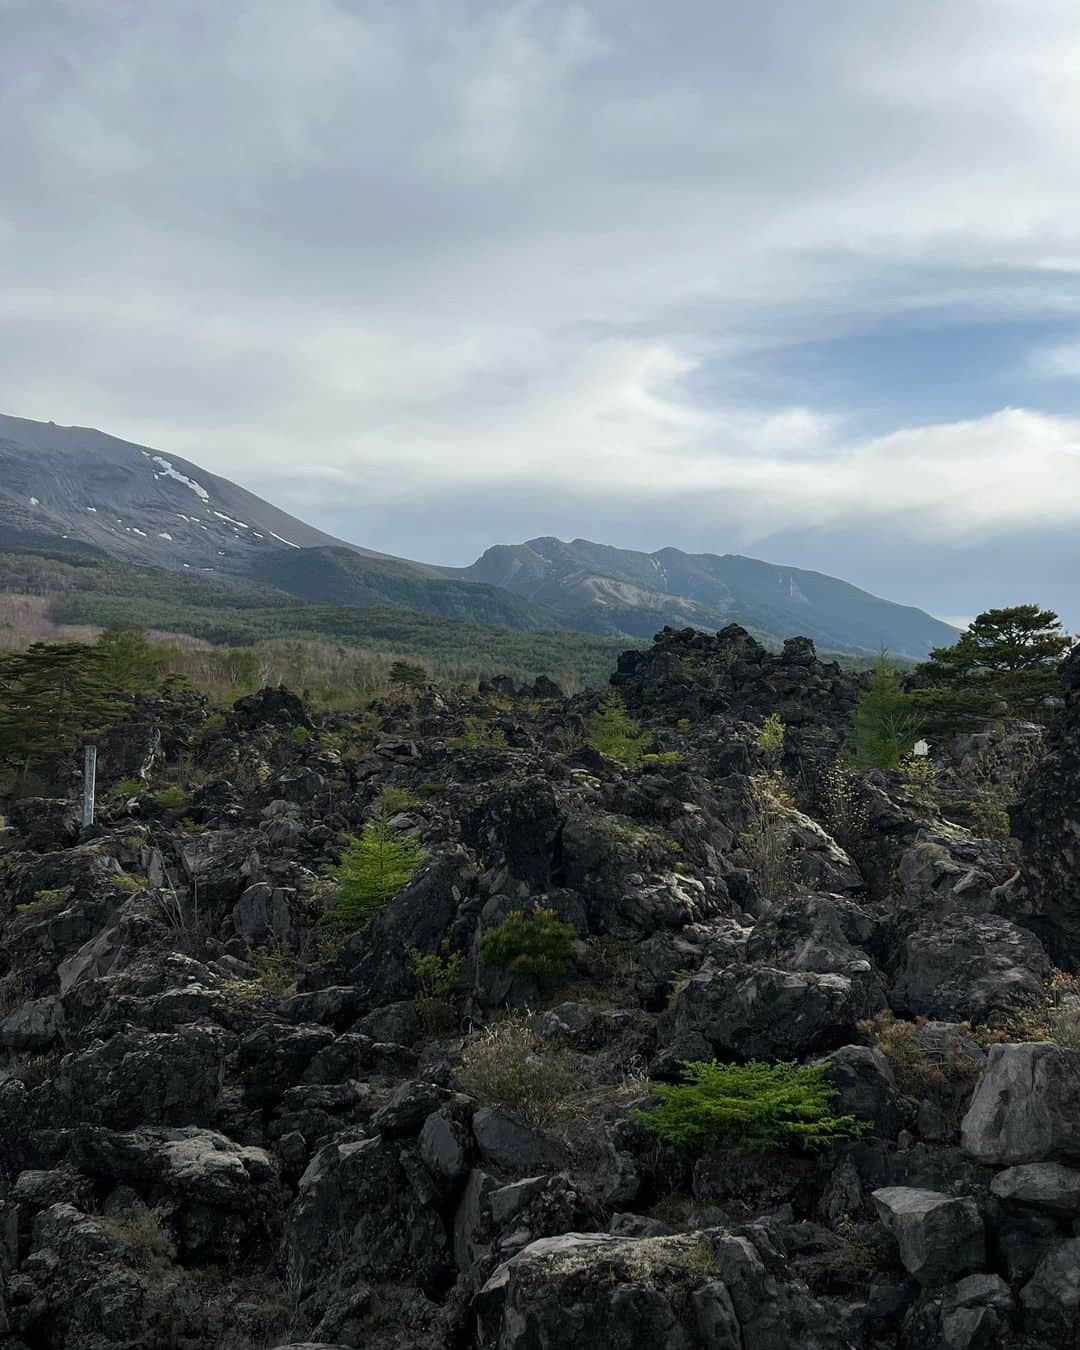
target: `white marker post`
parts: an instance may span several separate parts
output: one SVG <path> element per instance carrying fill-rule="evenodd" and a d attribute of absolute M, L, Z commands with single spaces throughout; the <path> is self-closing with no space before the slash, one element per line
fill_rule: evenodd
<path fill-rule="evenodd" d="M 84 771 L 83 824 L 84 828 L 93 824 L 95 815 L 97 746 L 87 745 L 85 749 Z"/>

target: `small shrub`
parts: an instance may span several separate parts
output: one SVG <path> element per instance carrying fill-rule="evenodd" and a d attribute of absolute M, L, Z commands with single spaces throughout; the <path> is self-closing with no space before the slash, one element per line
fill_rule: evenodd
<path fill-rule="evenodd" d="M 113 790 L 117 796 L 126 799 L 139 795 L 144 789 L 145 785 L 141 779 L 134 777 L 128 777 L 119 781 Z"/>
<path fill-rule="evenodd" d="M 905 751 L 912 743 L 919 729 L 919 722 L 910 697 L 902 689 L 899 675 L 883 650 L 857 700 L 847 741 L 846 750 L 858 764 L 868 768 L 891 769 L 897 767 Z"/>
<path fill-rule="evenodd" d="M 33 997 L 33 989 L 31 983 L 23 973 L 12 970 L 0 978 L 0 1018 L 5 1017 L 11 1012 Z"/>
<path fill-rule="evenodd" d="M 1049 1041 L 1067 1048 L 1080 1050 L 1080 976 L 1054 969 L 1047 980 L 1045 995 L 1031 1006 L 1013 1015 L 1006 1026 L 1009 1039 L 1019 1041 Z"/>
<path fill-rule="evenodd" d="M 146 1274 L 160 1274 L 173 1265 L 177 1254 L 175 1244 L 166 1226 L 163 1210 L 151 1208 L 137 1201 L 129 1207 L 98 1219 L 101 1227 L 124 1242 L 130 1248 L 136 1268 Z"/>
<path fill-rule="evenodd" d="M 376 802 L 376 809 L 382 819 L 389 819 L 399 814 L 411 811 L 417 808 L 420 804 L 417 798 L 409 789 L 385 785 L 382 789 Z"/>
<path fill-rule="evenodd" d="M 653 738 L 651 733 L 642 729 L 638 723 L 629 717 L 622 699 L 615 694 L 605 699 L 588 723 L 589 744 L 600 753 L 632 767 L 640 762 Z"/>
<path fill-rule="evenodd" d="M 255 971 L 255 981 L 265 990 L 273 995 L 284 996 L 293 991 L 302 967 L 299 957 L 288 945 L 272 935 L 264 944 L 251 950 L 247 959 Z"/>
<path fill-rule="evenodd" d="M 750 1061 L 742 1065 L 713 1062 L 687 1062 L 682 1065 L 684 1082 L 678 1085 L 656 1085 L 654 1092 L 661 1102 L 655 1109 L 631 1114 L 662 1142 L 679 1145 L 714 1142 L 728 1148 L 756 1152 L 799 1145 L 807 1149 L 857 1135 L 868 1126 L 851 1115 L 836 1116 L 832 1110 L 838 1093 L 825 1079 L 826 1066 Z"/>
<path fill-rule="evenodd" d="M 640 967 L 636 945 L 632 940 L 619 938 L 609 933 L 588 939 L 584 964 L 591 983 L 611 993 L 620 992 L 631 984 L 635 973 Z"/>
<path fill-rule="evenodd" d="M 534 981 L 542 989 L 550 989 L 571 974 L 574 968 L 572 952 L 576 935 L 573 928 L 557 919 L 551 909 L 539 909 L 531 914 L 517 912 L 510 914 L 500 926 L 481 935 L 478 946 L 482 959 L 514 976 Z"/>
<path fill-rule="evenodd" d="M 869 830 L 869 816 L 860 774 L 853 768 L 837 760 L 824 771 L 819 785 L 818 796 L 822 823 L 838 844 L 850 854 L 858 852 L 865 841 Z"/>
<path fill-rule="evenodd" d="M 958 1126 L 982 1069 L 982 1058 L 971 1046 L 979 1038 L 969 1023 L 959 1023 L 931 1036 L 919 1037 L 920 1029 L 928 1024 L 925 1018 L 912 1022 L 897 1018 L 887 1010 L 859 1023 L 858 1030 L 870 1044 L 881 1050 L 889 1062 L 899 1092 L 910 1101 L 912 1111 L 923 1098 L 931 1098 L 939 1105 L 952 1125 Z"/>
<path fill-rule="evenodd" d="M 417 1008 L 422 1028 L 427 1036 L 447 1035 L 458 1027 L 458 1017 L 453 1001 L 462 962 L 461 953 L 450 953 L 448 941 L 444 941 L 438 953 L 426 954 L 415 948 L 407 949 L 410 963 L 420 985 Z"/>
<path fill-rule="evenodd" d="M 781 816 L 783 785 L 779 775 L 759 774 L 750 779 L 749 808 L 746 827 L 739 837 L 739 842 L 747 864 L 763 894 L 770 899 L 785 898 L 796 887 L 796 868 L 790 832 Z"/>
<path fill-rule="evenodd" d="M 312 735 L 311 731 L 308 727 L 301 725 L 297 725 L 292 730 L 290 737 L 291 742 L 296 746 L 301 747 L 305 746 L 310 740 Z"/>
<path fill-rule="evenodd" d="M 181 810 L 187 805 L 188 799 L 187 793 L 180 787 L 175 784 L 158 789 L 154 794 L 158 804 L 168 810 Z"/>
<path fill-rule="evenodd" d="M 554 1048 L 542 1048 L 524 1015 L 513 1015 L 483 1030 L 466 1045 L 456 1077 L 463 1091 L 483 1102 L 515 1111 L 537 1128 L 544 1128 L 557 1118 L 567 1098 L 580 1087 L 580 1078 L 571 1056 Z"/>
<path fill-rule="evenodd" d="M 901 760 L 898 767 L 898 776 L 903 787 L 922 804 L 929 807 L 936 807 L 938 803 L 938 769 L 928 756 L 907 755 Z"/>
<path fill-rule="evenodd" d="M 649 1211 L 649 1216 L 656 1219 L 676 1232 L 683 1231 L 687 1228 L 694 1209 L 694 1203 L 692 1197 L 684 1191 L 676 1189 L 665 1194 L 657 1200 Z"/>
<path fill-rule="evenodd" d="M 16 906 L 17 912 L 28 917 L 43 918 L 51 914 L 60 912 L 68 905 L 72 896 L 72 888 L 65 887 L 57 889 L 41 889 L 35 892 L 33 900 Z"/>
<path fill-rule="evenodd" d="M 785 739 L 785 726 L 779 715 L 775 712 L 768 715 L 765 720 L 763 728 L 757 739 L 757 747 L 765 752 L 778 753 L 783 750 Z"/>
<path fill-rule="evenodd" d="M 840 1252 L 835 1260 L 834 1268 L 841 1277 L 857 1284 L 869 1282 L 879 1269 L 881 1264 L 877 1251 L 865 1238 L 859 1224 L 849 1215 L 843 1215 L 837 1223 L 834 1230 L 841 1244 Z"/>
<path fill-rule="evenodd" d="M 966 757 L 952 781 L 942 791 L 943 806 L 950 818 L 967 825 L 979 837 L 1010 841 L 1012 834 L 1009 809 L 1016 801 L 1024 783 L 1042 751 L 1042 739 L 1010 737 L 1001 743 L 988 745 Z"/>
<path fill-rule="evenodd" d="M 390 830 L 384 820 L 366 824 L 360 839 L 352 838 L 333 874 L 340 883 L 338 893 L 327 918 L 347 932 L 362 932 L 377 914 L 414 876 L 428 855 L 416 832 L 396 833 Z"/>
<path fill-rule="evenodd" d="M 403 660 L 395 660 L 391 666 L 388 676 L 389 683 L 403 688 L 412 689 L 421 688 L 429 679 L 428 672 L 422 665 L 408 662 Z"/>
<path fill-rule="evenodd" d="M 462 735 L 448 739 L 450 747 L 474 749 L 489 748 L 505 748 L 507 744 L 505 732 L 501 728 L 492 726 L 476 716 L 469 716 L 464 719 L 464 729 Z"/>
<path fill-rule="evenodd" d="M 695 969 L 683 968 L 673 972 L 672 981 L 668 994 L 666 1007 L 670 1010 L 674 1008 L 680 996 L 696 973 Z"/>
<path fill-rule="evenodd" d="M 175 891 L 163 889 L 151 893 L 148 897 L 148 908 L 152 916 L 164 925 L 168 931 L 170 944 L 173 950 L 201 960 L 211 952 L 213 940 L 213 929 L 208 916 L 195 902 L 181 900 Z"/>

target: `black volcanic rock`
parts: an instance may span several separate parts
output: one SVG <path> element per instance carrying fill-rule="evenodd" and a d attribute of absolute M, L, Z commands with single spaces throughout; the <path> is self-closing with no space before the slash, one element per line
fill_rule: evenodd
<path fill-rule="evenodd" d="M 1010 841 L 980 839 L 913 798 L 895 775 L 866 777 L 857 868 L 829 832 L 829 814 L 797 775 L 834 760 L 859 684 L 798 639 L 771 653 L 739 625 L 714 635 L 674 629 L 622 660 L 615 682 L 660 752 L 632 765 L 581 746 L 599 691 L 565 699 L 499 680 L 479 690 L 447 685 L 318 713 L 289 689 L 271 688 L 221 710 L 175 691 L 132 705 L 130 747 L 147 783 L 139 797 L 107 793 L 94 830 L 77 834 L 66 802 L 38 799 L 6 810 L 0 853 L 0 1340 L 19 1350 L 338 1346 L 342 1350 L 599 1350 L 1045 1350 L 1068 1341 L 1075 1319 L 1080 1167 L 1080 1050 L 1017 1036 L 1071 1035 L 1069 986 L 1013 911 L 1021 882 L 999 883 L 1026 860 Z M 784 1075 L 669 1143 L 650 1116 L 691 1060 L 739 1067 L 754 1059 L 806 1068 L 853 1130 L 825 1147 L 745 1148 L 765 1112 L 821 1121 Z M 382 812 L 391 831 L 417 831 L 427 856 L 360 932 L 338 931 L 336 867 L 351 839 Z M 1060 724 L 1024 803 L 1034 843 L 1028 882 L 1068 887 L 1069 761 L 1075 682 Z M 555 972 L 526 941 L 518 964 L 497 962 L 482 938 L 511 915 L 543 908 L 567 924 Z M 754 774 L 787 772 L 766 818 L 800 866 L 780 872 L 746 843 Z M 786 720 L 783 754 L 757 742 L 770 712 Z M 183 769 L 187 805 L 151 807 Z"/>
<path fill-rule="evenodd" d="M 1036 930 L 1060 964 L 1074 970 L 1080 968 L 1080 646 L 1076 647 L 1060 668 L 1066 703 L 1049 730 L 1043 755 L 1030 775 L 1013 816 L 1013 827 L 1024 848 L 1024 921 Z"/>

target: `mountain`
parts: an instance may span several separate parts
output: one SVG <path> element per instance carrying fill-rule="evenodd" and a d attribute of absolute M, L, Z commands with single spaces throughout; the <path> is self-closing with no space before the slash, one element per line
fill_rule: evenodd
<path fill-rule="evenodd" d="M 57 535 L 94 544 L 118 559 L 176 569 L 183 567 L 245 572 L 253 555 L 272 550 L 347 545 L 276 508 L 245 489 L 179 457 L 112 437 L 90 428 L 60 426 L 0 415 L 0 517 L 8 526 L 35 533 Z"/>
<path fill-rule="evenodd" d="M 918 609 L 883 600 L 848 583 L 817 572 L 772 564 L 738 555 L 687 554 L 673 547 L 646 554 L 578 540 L 568 543 L 546 536 L 520 545 L 492 547 L 468 569 L 442 569 L 444 574 L 498 585 L 550 610 L 563 625 L 591 632 L 646 637 L 664 625 L 717 629 L 735 620 L 762 637 L 807 635 L 826 650 L 871 653 L 885 646 L 895 655 L 921 658 L 933 647 L 955 642 L 956 629 Z"/>
<path fill-rule="evenodd" d="M 648 554 L 578 540 L 566 543 L 550 537 L 490 548 L 468 568 L 439 567 L 396 558 L 329 536 L 245 489 L 184 459 L 85 428 L 65 427 L 0 415 L 0 531 L 6 541 L 50 538 L 81 543 L 119 561 L 179 571 L 202 571 L 316 604 L 392 608 L 519 632 L 562 629 L 623 638 L 645 638 L 664 625 L 717 629 L 736 621 L 772 645 L 795 633 L 810 636 L 825 650 L 866 656 L 884 646 L 897 656 L 922 659 L 932 647 L 953 642 L 957 630 L 917 609 L 888 602 L 834 577 L 734 555 L 688 554 L 672 547 Z"/>
<path fill-rule="evenodd" d="M 277 550 L 252 555 L 248 574 L 251 579 L 310 602 L 343 605 L 392 605 L 446 618 L 521 631 L 574 627 L 562 624 L 551 610 L 531 603 L 514 592 L 486 582 L 429 575 L 423 566 L 391 558 L 366 557 L 345 546 Z"/>

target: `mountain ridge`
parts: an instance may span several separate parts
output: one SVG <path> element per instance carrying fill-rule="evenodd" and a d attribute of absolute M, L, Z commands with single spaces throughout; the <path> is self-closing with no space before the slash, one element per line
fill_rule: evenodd
<path fill-rule="evenodd" d="M 469 567 L 448 567 L 395 557 L 332 536 L 191 461 L 84 427 L 66 427 L 0 415 L 0 523 L 11 533 L 82 541 L 118 560 L 174 570 L 199 570 L 246 581 L 313 603 L 393 607 L 520 632 L 559 628 L 604 636 L 645 639 L 662 626 L 713 629 L 737 621 L 762 640 L 775 644 L 801 633 L 828 650 L 864 656 L 885 647 L 898 656 L 917 659 L 955 639 L 956 629 L 914 607 L 895 604 L 826 574 L 731 554 L 691 554 L 670 546 L 649 553 L 547 535 L 518 544 L 495 544 Z"/>

